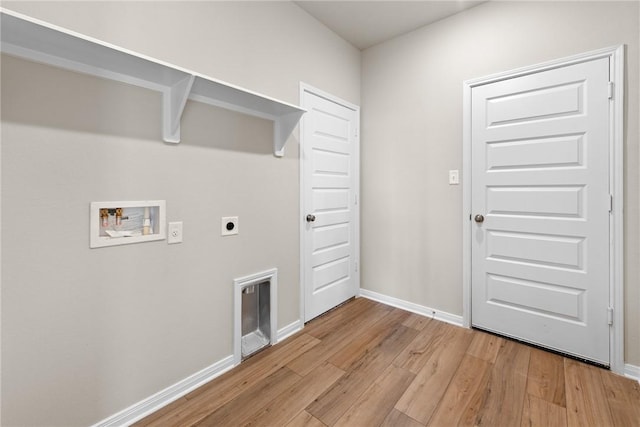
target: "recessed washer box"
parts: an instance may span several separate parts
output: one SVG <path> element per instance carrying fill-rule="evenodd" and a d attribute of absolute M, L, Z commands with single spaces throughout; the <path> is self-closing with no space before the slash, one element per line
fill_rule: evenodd
<path fill-rule="evenodd" d="M 95 202 L 90 203 L 90 248 L 98 248 L 103 247 L 162 240 L 166 239 L 166 201 L 161 200 L 129 201 Z"/>

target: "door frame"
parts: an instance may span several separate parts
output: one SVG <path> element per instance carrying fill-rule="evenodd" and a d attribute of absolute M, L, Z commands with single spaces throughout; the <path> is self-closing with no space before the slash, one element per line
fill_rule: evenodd
<path fill-rule="evenodd" d="M 299 105 L 304 108 L 303 100 L 305 91 L 355 111 L 356 115 L 356 133 L 354 151 L 355 160 L 354 183 L 354 192 L 356 199 L 354 210 L 354 258 L 356 263 L 354 276 L 356 287 L 356 298 L 360 293 L 360 180 L 360 107 L 306 83 L 300 81 L 299 94 L 300 100 Z M 305 189 L 304 132 L 304 114 L 299 123 L 299 168 L 300 196 L 299 219 L 300 241 L 300 266 L 299 270 L 300 282 L 299 314 L 301 325 L 305 324 L 305 301 L 306 289 L 305 274 L 306 256 L 305 251 L 306 245 L 305 194 Z"/>
<path fill-rule="evenodd" d="M 613 83 L 612 100 L 609 105 L 610 136 L 609 140 L 610 162 L 609 190 L 613 198 L 610 219 L 610 243 L 609 248 L 610 256 L 609 307 L 614 307 L 609 346 L 611 371 L 624 375 L 624 248 L 623 211 L 624 207 L 623 174 L 624 159 L 623 155 L 624 143 L 624 45 L 619 45 L 513 70 L 480 78 L 467 80 L 463 84 L 463 168 L 462 181 L 463 209 L 462 222 L 463 252 L 462 256 L 463 266 L 463 327 L 471 328 L 471 241 L 472 237 L 471 204 L 472 165 L 471 160 L 471 97 L 473 88 L 482 85 L 584 62 L 610 57 L 610 79 Z"/>

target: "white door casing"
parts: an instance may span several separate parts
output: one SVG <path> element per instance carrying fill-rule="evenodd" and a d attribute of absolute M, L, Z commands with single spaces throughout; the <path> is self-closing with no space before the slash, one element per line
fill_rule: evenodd
<path fill-rule="evenodd" d="M 359 108 L 310 86 L 301 83 L 301 106 L 307 110 L 300 123 L 301 147 L 301 312 L 305 322 L 310 320 L 358 294 L 359 286 L 358 258 L 359 254 L 359 206 L 358 202 L 359 174 Z"/>
<path fill-rule="evenodd" d="M 465 83 L 465 172 L 463 178 L 465 197 L 465 324 L 479 327 L 607 365 L 619 372 L 622 368 L 622 277 L 621 260 L 622 212 L 621 103 L 620 48 L 600 51 L 565 60 Z M 484 215 L 484 222 L 475 222 L 474 215 Z M 612 320 L 609 306 L 615 309 Z"/>

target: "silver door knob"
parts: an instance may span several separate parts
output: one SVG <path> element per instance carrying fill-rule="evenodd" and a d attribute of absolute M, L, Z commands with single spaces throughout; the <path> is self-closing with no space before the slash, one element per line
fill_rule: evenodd
<path fill-rule="evenodd" d="M 314 222 L 316 220 L 316 216 L 312 214 L 308 214 L 306 217 L 306 221 L 309 222 Z"/>
<path fill-rule="evenodd" d="M 479 214 L 477 214 L 474 218 L 475 222 L 480 223 L 482 223 L 484 220 L 485 219 L 483 215 Z"/>

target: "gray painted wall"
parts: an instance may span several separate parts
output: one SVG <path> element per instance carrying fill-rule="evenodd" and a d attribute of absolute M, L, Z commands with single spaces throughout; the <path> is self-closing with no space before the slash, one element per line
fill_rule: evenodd
<path fill-rule="evenodd" d="M 298 133 L 290 138 L 285 159 L 272 157 L 271 123 L 192 102 L 188 103 L 182 122 L 182 143 L 176 147 L 160 142 L 160 96 L 150 91 L 2 56 L 2 425 L 85 425 L 96 422 L 232 354 L 232 278 L 274 267 L 279 267 L 279 328 L 298 319 Z M 4 7 L 297 104 L 300 80 L 362 106 L 362 287 L 455 314 L 461 314 L 461 191 L 447 184 L 447 170 L 461 168 L 462 80 L 617 44 L 627 43 L 626 208 L 626 362 L 640 366 L 640 319 L 638 127 L 638 3 L 523 3 L 491 2 L 360 53 L 291 3 L 151 2 L 4 2 Z M 184 220 L 184 244 L 171 246 L 163 242 L 88 250 L 88 205 L 91 200 L 167 199 L 169 221 Z M 219 237 L 219 217 L 239 214 L 242 233 L 234 239 Z"/>
<path fill-rule="evenodd" d="M 2 56 L 2 425 L 86 425 L 99 421 L 232 354 L 232 279 L 275 267 L 279 268 L 279 329 L 299 319 L 299 179 L 297 131 L 288 141 L 285 159 L 274 158 L 271 122 L 189 101 L 182 120 L 182 142 L 176 146 L 161 142 L 161 95 L 144 89 Z M 292 3 L 141 2 L 137 3 L 3 3 L 4 7 L 297 104 L 300 80 L 359 104 L 360 53 Z M 184 244 L 167 245 L 166 241 L 89 250 L 89 203 L 93 201 L 166 199 L 168 221 L 184 221 Z M 241 233 L 235 237 L 220 237 L 220 217 L 239 215 Z"/>
<path fill-rule="evenodd" d="M 625 288 L 626 362 L 640 366 L 640 324 L 639 207 L 640 181 L 638 173 L 639 112 L 638 108 L 639 74 L 639 2 L 490 2 L 363 51 L 362 112 L 362 210 L 361 239 L 363 288 L 458 315 L 462 315 L 462 187 L 448 185 L 448 169 L 462 169 L 462 83 L 466 80 L 611 46 L 626 44 L 625 209 Z"/>

